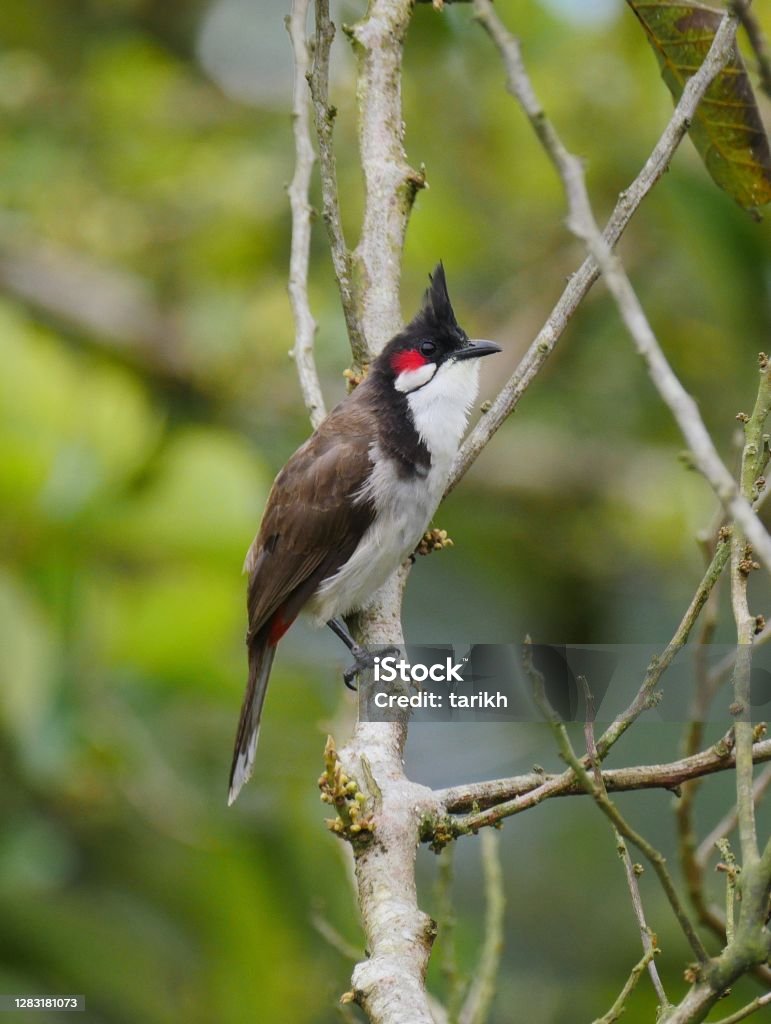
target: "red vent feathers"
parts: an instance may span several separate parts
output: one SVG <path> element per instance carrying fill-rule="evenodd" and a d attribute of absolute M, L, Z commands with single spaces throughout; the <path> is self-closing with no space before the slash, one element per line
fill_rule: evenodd
<path fill-rule="evenodd" d="M 279 608 L 274 614 L 269 623 L 268 641 L 271 645 L 275 646 L 291 626 L 295 618 L 284 619 L 284 612 L 283 608 Z"/>

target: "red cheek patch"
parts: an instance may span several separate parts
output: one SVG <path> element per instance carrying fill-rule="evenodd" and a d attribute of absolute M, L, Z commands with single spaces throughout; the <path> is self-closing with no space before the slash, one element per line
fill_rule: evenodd
<path fill-rule="evenodd" d="M 404 372 L 415 371 L 428 363 L 428 360 L 417 350 L 414 349 L 410 350 L 404 350 L 395 354 L 392 358 L 391 365 L 396 375 L 398 375 Z"/>

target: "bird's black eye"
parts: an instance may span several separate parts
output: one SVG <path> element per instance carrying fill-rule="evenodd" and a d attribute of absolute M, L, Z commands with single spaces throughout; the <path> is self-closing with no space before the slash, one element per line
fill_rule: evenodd
<path fill-rule="evenodd" d="M 437 345 L 434 341 L 426 340 L 420 343 L 419 349 L 421 354 L 427 357 L 432 357 L 437 352 Z"/>

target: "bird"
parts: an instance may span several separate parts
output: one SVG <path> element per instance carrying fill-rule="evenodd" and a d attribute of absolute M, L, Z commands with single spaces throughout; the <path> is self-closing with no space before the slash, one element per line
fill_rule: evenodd
<path fill-rule="evenodd" d="M 470 339 L 457 322 L 448 292 L 444 268 L 441 261 L 429 276 L 429 285 L 416 316 L 384 346 L 361 383 L 330 413 L 280 470 L 270 491 L 259 530 L 247 553 L 243 571 L 248 575 L 247 612 L 248 681 L 237 730 L 230 774 L 228 803 L 232 805 L 253 770 L 263 704 L 278 643 L 301 612 L 310 613 L 314 626 L 328 625 L 348 647 L 356 660 L 346 676 L 346 683 L 360 670 L 367 652 L 354 641 L 342 617 L 365 606 L 374 593 L 415 550 L 442 499 L 479 387 L 479 358 L 502 351 L 493 341 Z"/>

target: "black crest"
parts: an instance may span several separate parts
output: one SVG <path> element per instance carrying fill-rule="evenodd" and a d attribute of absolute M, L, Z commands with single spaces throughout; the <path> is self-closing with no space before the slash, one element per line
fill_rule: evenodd
<path fill-rule="evenodd" d="M 425 292 L 421 309 L 406 328 L 407 333 L 426 333 L 430 335 L 443 334 L 465 338 L 465 334 L 457 323 L 448 292 L 444 268 L 441 260 L 429 276 L 430 286 Z"/>
<path fill-rule="evenodd" d="M 422 306 L 415 316 L 385 347 L 373 364 L 372 369 L 375 376 L 382 375 L 391 382 L 395 374 L 394 357 L 402 350 L 417 349 L 421 344 L 431 342 L 434 346 L 431 353 L 432 361 L 439 363 L 448 358 L 468 343 L 468 337 L 457 322 L 449 297 L 443 265 L 440 261 L 429 278 L 431 283 L 424 296 Z"/>

